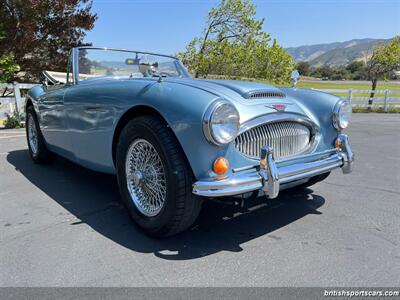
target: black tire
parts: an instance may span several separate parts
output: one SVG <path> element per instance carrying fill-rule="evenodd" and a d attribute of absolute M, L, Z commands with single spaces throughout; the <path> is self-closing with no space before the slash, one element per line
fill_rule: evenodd
<path fill-rule="evenodd" d="M 117 178 L 122 199 L 125 205 L 128 209 L 131 217 L 148 235 L 155 237 L 161 237 L 172 236 L 189 228 L 196 220 L 200 211 L 202 202 L 200 198 L 193 196 L 192 191 L 193 175 L 191 169 L 181 148 L 173 133 L 164 121 L 155 116 L 150 115 L 146 115 L 131 120 L 122 131 L 117 145 L 116 158 Z M 143 139 L 148 142 L 153 146 L 161 160 L 164 169 L 166 184 L 166 194 L 163 206 L 156 216 L 147 216 L 141 212 L 133 201 L 127 186 L 126 170 L 126 156 L 130 146 L 139 139 Z"/>
<path fill-rule="evenodd" d="M 321 181 L 322 181 L 327 178 L 330 174 L 330 172 L 327 172 L 313 177 L 309 179 L 309 181 L 298 186 L 294 187 L 294 189 L 303 189 L 311 186 Z"/>
<path fill-rule="evenodd" d="M 46 144 L 41 131 L 36 114 L 34 110 L 33 106 L 29 106 L 26 111 L 26 117 L 25 122 L 27 142 L 30 156 L 35 163 L 42 164 L 48 163 L 52 160 L 53 154 L 47 149 Z M 36 151 L 33 150 L 30 141 L 30 133 L 29 126 L 33 119 L 33 126 L 35 126 L 37 136 L 37 147 Z"/>

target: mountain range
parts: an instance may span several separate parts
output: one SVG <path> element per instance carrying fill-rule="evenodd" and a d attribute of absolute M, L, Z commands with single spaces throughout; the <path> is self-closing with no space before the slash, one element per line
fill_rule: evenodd
<path fill-rule="evenodd" d="M 323 65 L 335 66 L 346 65 L 354 61 L 366 61 L 371 55 L 374 46 L 380 43 L 387 43 L 391 39 L 376 39 L 367 38 L 363 39 L 355 39 L 343 42 L 336 42 L 323 44 L 307 45 L 295 47 L 291 47 L 286 49 L 294 58 L 296 62 L 301 61 L 308 61 L 313 66 L 317 67 Z"/>

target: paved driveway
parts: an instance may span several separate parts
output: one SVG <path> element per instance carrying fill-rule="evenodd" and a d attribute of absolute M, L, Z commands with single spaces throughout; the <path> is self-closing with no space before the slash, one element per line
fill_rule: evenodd
<path fill-rule="evenodd" d="M 356 159 L 355 172 L 345 177 L 338 170 L 325 181 L 302 192 L 296 191 L 284 192 L 278 200 L 266 202 L 261 198 L 246 209 L 210 204 L 205 206 L 197 225 L 191 230 L 176 237 L 164 240 L 155 240 L 147 237 L 131 223 L 125 210 L 119 203 L 117 186 L 115 177 L 86 170 L 62 159 L 58 159 L 51 165 L 42 166 L 33 164 L 28 155 L 23 131 L 0 131 L 0 286 L 283 286 L 400 286 L 400 115 L 369 115 L 355 114 L 349 132 Z"/>

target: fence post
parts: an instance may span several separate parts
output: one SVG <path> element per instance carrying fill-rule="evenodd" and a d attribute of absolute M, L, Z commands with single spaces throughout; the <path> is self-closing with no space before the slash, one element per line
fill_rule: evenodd
<path fill-rule="evenodd" d="M 351 103 L 352 95 L 352 91 L 353 93 L 352 89 L 349 89 L 348 94 L 348 99 L 349 103 Z"/>
<path fill-rule="evenodd" d="M 18 115 L 19 111 L 19 107 L 18 106 L 21 101 L 21 97 L 19 85 L 17 82 L 14 82 L 14 89 L 15 105 L 15 110 Z"/>
<path fill-rule="evenodd" d="M 384 111 L 386 114 L 388 109 L 387 105 L 388 97 L 388 92 L 390 92 L 386 89 L 384 93 Z"/>
<path fill-rule="evenodd" d="M 14 112 L 14 106 L 13 106 L 11 101 L 8 102 L 9 110 L 10 114 L 12 115 Z"/>

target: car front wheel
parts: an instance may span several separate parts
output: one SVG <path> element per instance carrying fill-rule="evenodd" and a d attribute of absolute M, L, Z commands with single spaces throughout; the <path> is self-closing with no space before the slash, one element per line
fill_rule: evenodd
<path fill-rule="evenodd" d="M 184 230 L 191 226 L 197 217 L 201 207 L 201 200 L 192 195 L 192 187 L 193 175 L 181 148 L 171 130 L 164 121 L 154 116 L 143 116 L 132 120 L 128 123 L 121 133 L 117 147 L 116 160 L 118 182 L 123 202 L 128 209 L 133 220 L 149 235 L 159 237 L 171 236 Z"/>
<path fill-rule="evenodd" d="M 47 149 L 45 141 L 41 132 L 36 114 L 34 110 L 33 106 L 29 106 L 26 111 L 26 118 L 25 122 L 26 130 L 26 134 L 29 152 L 31 157 L 35 163 L 48 163 L 52 157 L 52 153 Z"/>

